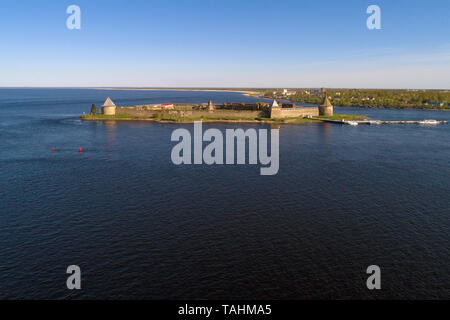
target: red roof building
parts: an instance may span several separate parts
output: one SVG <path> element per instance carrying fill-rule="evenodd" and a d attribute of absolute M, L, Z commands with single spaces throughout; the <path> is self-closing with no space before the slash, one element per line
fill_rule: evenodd
<path fill-rule="evenodd" d="M 164 109 L 174 109 L 174 104 L 172 103 L 164 103 L 160 105 L 162 106 L 161 107 Z"/>

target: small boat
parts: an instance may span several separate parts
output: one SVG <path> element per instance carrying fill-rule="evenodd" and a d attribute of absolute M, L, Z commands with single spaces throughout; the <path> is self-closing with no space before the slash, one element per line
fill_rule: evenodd
<path fill-rule="evenodd" d="M 347 121 L 346 123 L 353 126 L 357 126 L 358 124 L 358 122 L 356 121 Z"/>
<path fill-rule="evenodd" d="M 422 125 L 435 125 L 439 124 L 439 121 L 431 119 L 427 119 L 425 120 L 417 122 Z"/>

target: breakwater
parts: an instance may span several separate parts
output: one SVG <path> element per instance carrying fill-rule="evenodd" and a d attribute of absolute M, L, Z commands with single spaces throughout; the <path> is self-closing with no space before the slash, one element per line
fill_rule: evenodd
<path fill-rule="evenodd" d="M 358 120 L 332 119 L 316 118 L 312 117 L 313 120 L 320 120 L 326 122 L 341 124 L 354 125 L 373 125 L 396 124 L 409 124 L 430 125 L 446 124 L 449 122 L 445 120 L 373 120 L 369 119 L 365 120 Z"/>

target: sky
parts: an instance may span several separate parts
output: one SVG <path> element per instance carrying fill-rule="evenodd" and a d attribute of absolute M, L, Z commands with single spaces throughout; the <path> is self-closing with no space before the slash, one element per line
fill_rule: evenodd
<path fill-rule="evenodd" d="M 225 0 L 166 0 L 162 1 L 142 0 L 70 0 L 1 0 L 0 5 L 0 87 L 262 87 L 281 88 L 323 87 L 334 88 L 385 88 L 450 89 L 450 0 L 385 0 L 347 0 L 343 1 L 303 0 Z M 365 24 L 369 16 L 366 12 L 369 5 L 379 5 L 381 12 L 381 29 L 369 30 Z M 80 29 L 68 30 L 66 22 L 70 15 L 66 11 L 70 5 L 78 5 L 81 11 Z"/>

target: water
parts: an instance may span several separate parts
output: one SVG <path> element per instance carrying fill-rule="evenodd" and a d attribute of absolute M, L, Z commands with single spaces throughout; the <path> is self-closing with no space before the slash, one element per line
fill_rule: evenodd
<path fill-rule="evenodd" d="M 127 105 L 162 102 L 206 102 L 210 97 L 214 102 L 255 101 L 238 93 L 147 91 L 107 91 L 72 89 L 0 89 L 0 298 L 52 299 L 71 298 L 203 299 L 222 298 L 269 299 L 450 298 L 449 183 L 450 125 L 430 126 L 407 125 L 361 126 L 356 127 L 327 124 L 283 125 L 280 131 L 280 170 L 276 176 L 259 176 L 259 166 L 174 166 L 170 159 L 172 130 L 179 127 L 192 128 L 190 124 L 179 125 L 135 122 L 109 123 L 80 122 L 77 117 L 84 112 L 89 112 L 91 102 L 99 106 L 108 95 L 119 105 Z M 375 119 L 391 120 L 450 119 L 449 112 L 400 111 L 336 108 L 336 112 L 366 114 Z M 82 291 L 66 290 L 66 267 L 73 264 L 80 265 L 82 272 Z M 366 268 L 373 264 L 380 265 L 382 273 L 382 291 L 369 291 L 366 287 Z M 255 124 L 203 124 L 205 128 L 268 127 Z"/>

